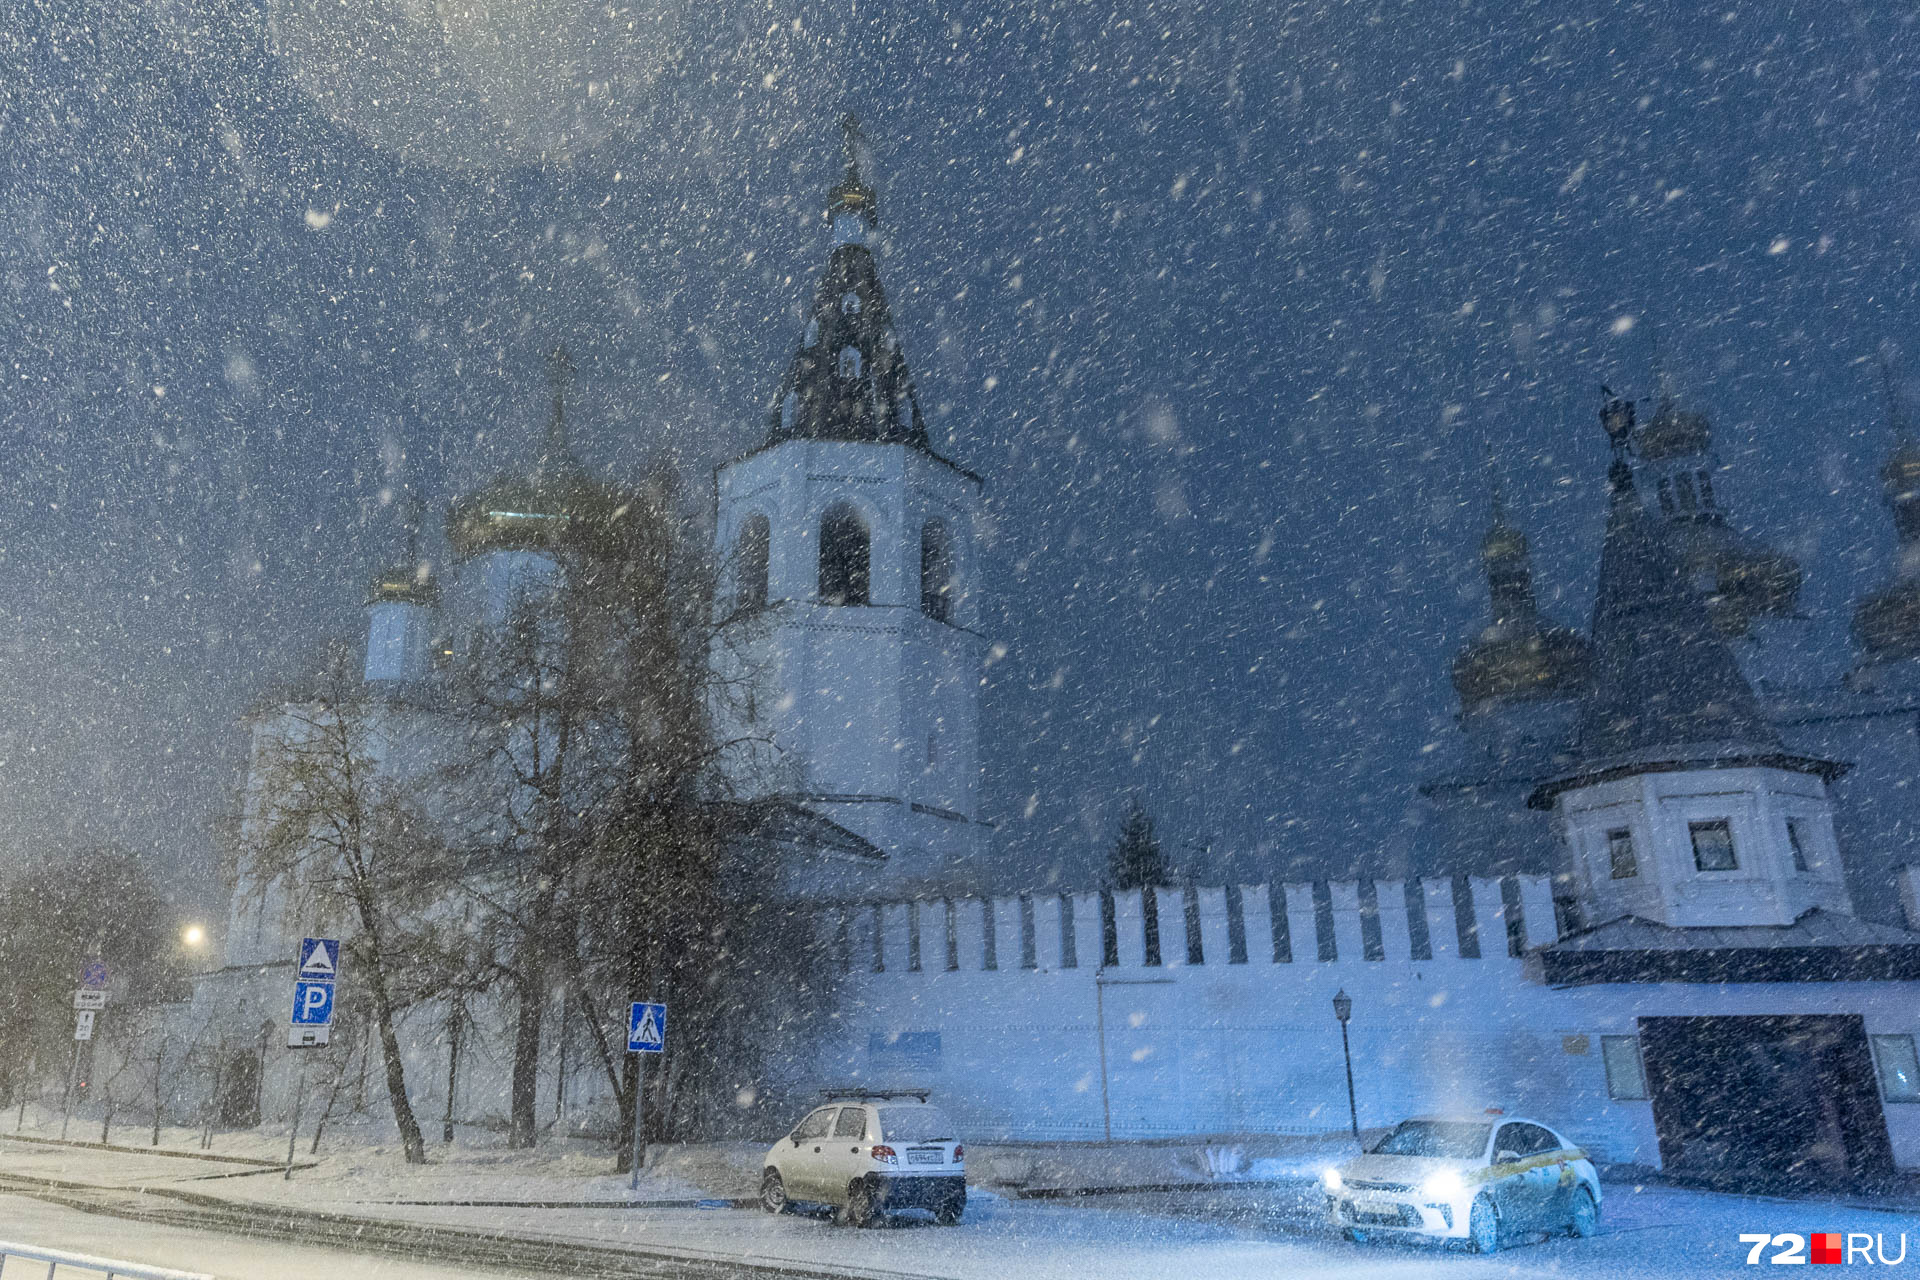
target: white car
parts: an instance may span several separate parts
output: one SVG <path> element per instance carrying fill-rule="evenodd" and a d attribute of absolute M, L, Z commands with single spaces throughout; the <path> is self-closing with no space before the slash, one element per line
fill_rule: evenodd
<path fill-rule="evenodd" d="M 928 1104 L 926 1092 L 849 1091 L 830 1093 L 828 1103 L 815 1109 L 766 1153 L 760 1201 L 769 1213 L 787 1213 L 797 1201 L 833 1207 L 842 1222 L 857 1227 L 870 1225 L 897 1208 L 929 1209 L 940 1225 L 958 1224 L 966 1205 L 964 1150 L 955 1128 L 940 1109 Z"/>
<path fill-rule="evenodd" d="M 1365 1153 L 1323 1174 L 1331 1222 L 1359 1243 L 1376 1233 L 1466 1241 L 1474 1250 L 1485 1254 L 1530 1231 L 1565 1232 L 1583 1238 L 1596 1233 L 1602 1197 L 1596 1169 L 1583 1151 L 1543 1123 L 1495 1115 L 1468 1118 L 1426 1117 L 1405 1120 Z"/>

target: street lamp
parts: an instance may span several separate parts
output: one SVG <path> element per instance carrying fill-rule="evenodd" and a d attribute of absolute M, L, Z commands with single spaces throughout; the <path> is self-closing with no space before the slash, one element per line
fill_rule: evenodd
<path fill-rule="evenodd" d="M 1347 1089 L 1349 1098 L 1351 1132 L 1357 1143 L 1359 1137 L 1351 1052 L 1347 1026 L 1352 1014 L 1352 999 L 1341 988 L 1333 998 L 1334 1011 L 1341 1028 L 1343 1052 L 1345 1063 Z"/>
<path fill-rule="evenodd" d="M 206 932 L 203 926 L 196 924 L 191 924 L 184 929 L 182 935 L 182 941 L 186 947 L 197 949 L 204 945 L 206 938 Z"/>

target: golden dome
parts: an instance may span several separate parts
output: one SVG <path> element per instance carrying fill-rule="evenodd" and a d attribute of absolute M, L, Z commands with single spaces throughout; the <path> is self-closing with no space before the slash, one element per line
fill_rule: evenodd
<path fill-rule="evenodd" d="M 1465 712 L 1472 713 L 1500 701 L 1570 696 L 1580 693 L 1588 683 L 1591 667 L 1590 646 L 1578 632 L 1550 624 L 1538 611 L 1533 595 L 1529 544 L 1523 530 L 1507 521 L 1502 503 L 1496 493 L 1492 519 L 1481 544 L 1481 558 L 1488 585 L 1494 620 L 1455 657 L 1451 675 Z"/>
<path fill-rule="evenodd" d="M 1674 521 L 1665 526 L 1666 533 L 1690 580 L 1700 583 L 1716 629 L 1727 638 L 1746 635 L 1756 617 L 1794 615 L 1803 573 L 1795 560 L 1742 536 L 1718 519 L 1699 521 Z"/>
<path fill-rule="evenodd" d="M 1852 625 L 1854 637 L 1867 658 L 1872 661 L 1891 661 L 1920 656 L 1920 580 L 1900 577 L 1886 589 L 1863 598 L 1855 608 Z"/>
<path fill-rule="evenodd" d="M 366 604 L 389 602 L 431 605 L 438 599 L 438 586 L 433 576 L 430 565 L 423 561 L 415 563 L 390 566 L 375 577 L 370 585 Z"/>
<path fill-rule="evenodd" d="M 1641 459 L 1652 461 L 1703 454 L 1711 447 L 1710 421 L 1705 413 L 1679 409 L 1671 395 L 1663 396 L 1653 416 L 1639 428 L 1633 443 Z"/>
<path fill-rule="evenodd" d="M 1591 674 L 1591 650 L 1588 640 L 1571 629 L 1545 625 L 1537 617 L 1492 624 L 1458 654 L 1452 666 L 1452 681 L 1465 711 L 1472 713 L 1495 701 L 1574 696 L 1585 690 Z"/>
<path fill-rule="evenodd" d="M 447 515 L 447 535 L 456 555 L 463 559 L 495 551 L 554 551 L 567 547 L 601 553 L 609 549 L 613 523 L 627 508 L 622 494 L 592 478 L 572 457 L 562 454 L 556 459 L 546 458 L 529 474 L 503 473 L 474 493 L 452 502 Z"/>

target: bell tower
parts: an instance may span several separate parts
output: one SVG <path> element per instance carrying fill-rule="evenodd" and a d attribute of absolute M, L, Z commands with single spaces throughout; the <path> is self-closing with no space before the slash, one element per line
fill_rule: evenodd
<path fill-rule="evenodd" d="M 783 795 L 855 832 L 886 855 L 886 864 L 858 869 L 861 891 L 909 892 L 963 881 L 986 846 L 987 827 L 978 818 L 977 733 L 981 660 L 975 527 L 982 480 L 934 451 L 869 240 L 880 224 L 875 193 L 862 175 L 859 125 L 845 119 L 846 171 L 825 205 L 830 248 L 801 339 L 769 408 L 764 439 L 753 451 L 718 468 L 716 538 L 728 619 L 715 658 L 735 693 L 721 717 L 737 747 L 728 767 L 744 795 Z"/>

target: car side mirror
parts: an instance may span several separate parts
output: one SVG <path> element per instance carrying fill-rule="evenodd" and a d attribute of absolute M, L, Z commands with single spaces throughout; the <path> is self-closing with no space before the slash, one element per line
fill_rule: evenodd
<path fill-rule="evenodd" d="M 1496 1154 L 1495 1161 L 1496 1164 L 1502 1164 L 1516 1162 L 1521 1158 L 1519 1153 L 1511 1150 L 1502 1150 Z"/>
<path fill-rule="evenodd" d="M 790 1136 L 790 1139 L 796 1148 L 801 1144 L 802 1140 L 799 1136 Z"/>

